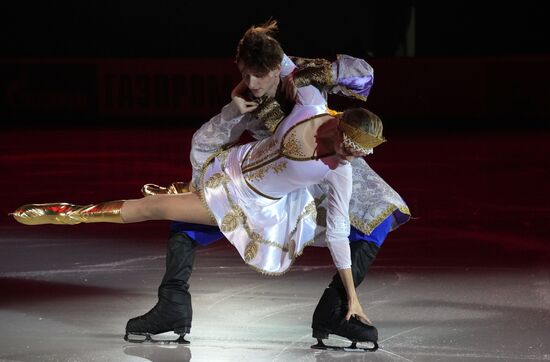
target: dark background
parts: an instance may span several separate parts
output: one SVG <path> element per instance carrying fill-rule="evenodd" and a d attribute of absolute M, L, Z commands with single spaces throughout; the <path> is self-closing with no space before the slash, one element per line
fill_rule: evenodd
<path fill-rule="evenodd" d="M 375 84 L 367 105 L 397 126 L 396 130 L 410 130 L 411 120 L 422 129 L 505 128 L 522 118 L 522 126 L 535 129 L 547 128 L 550 111 L 550 75 L 549 6 L 546 2 L 492 3 L 465 1 L 426 2 L 422 1 L 376 1 L 314 2 L 279 1 L 275 3 L 252 1 L 227 2 L 154 1 L 95 1 L 3 2 L 0 7 L 0 117 L 12 122 L 2 122 L 2 127 L 69 127 L 95 125 L 124 127 L 149 125 L 153 121 L 163 120 L 158 125 L 197 127 L 229 101 L 229 91 L 239 78 L 232 62 L 237 41 L 249 26 L 262 23 L 271 18 L 279 20 L 280 29 L 279 38 L 287 54 L 332 59 L 340 52 L 366 59 L 375 69 Z M 162 91 L 139 98 L 143 78 L 155 88 L 158 80 Z M 116 98 L 113 109 L 113 94 L 126 84 L 133 94 Z M 160 98 L 170 98 L 174 93 L 181 99 L 168 107 Z M 197 100 L 192 104 L 185 104 L 192 96 Z M 333 102 L 338 106 L 344 102 L 336 98 Z M 162 88 L 163 81 L 175 83 Z M 46 126 L 44 120 L 56 120 Z M 172 90 L 179 85 L 184 91 Z"/>
<path fill-rule="evenodd" d="M 280 25 L 280 39 L 288 53 L 306 56 L 330 56 L 342 52 L 360 57 L 372 56 L 385 57 L 400 54 L 413 10 L 416 30 L 415 56 L 505 56 L 523 54 L 550 54 L 548 11 L 550 7 L 545 1 L 494 2 L 490 4 L 480 1 L 352 1 L 339 2 L 279 1 L 275 2 L 249 1 L 210 1 L 196 2 L 177 0 L 158 1 L 136 0 L 132 1 L 33 1 L 3 2 L 1 6 L 0 57 L 206 57 L 232 57 L 239 38 L 250 25 L 262 23 L 270 18 L 277 19 Z"/>

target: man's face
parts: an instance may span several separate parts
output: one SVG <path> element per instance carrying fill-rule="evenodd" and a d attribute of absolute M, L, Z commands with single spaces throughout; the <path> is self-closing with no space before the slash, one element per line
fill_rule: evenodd
<path fill-rule="evenodd" d="M 253 96 L 258 98 L 266 95 L 274 97 L 279 83 L 280 66 L 277 66 L 277 68 L 266 73 L 260 73 L 245 66 L 242 62 L 238 62 L 238 67 L 244 82 L 249 89 Z"/>

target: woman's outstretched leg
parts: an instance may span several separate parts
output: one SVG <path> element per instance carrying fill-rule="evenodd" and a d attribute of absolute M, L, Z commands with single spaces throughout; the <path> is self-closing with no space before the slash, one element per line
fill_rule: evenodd
<path fill-rule="evenodd" d="M 172 195 L 158 195 L 132 200 L 118 200 L 83 206 L 64 203 L 30 204 L 22 206 L 12 214 L 18 222 L 28 225 L 55 224 L 70 224 L 106 222 L 113 223 L 130 223 L 151 220 L 170 220 L 211 225 L 215 224 L 199 197 L 193 193 Z"/>
<path fill-rule="evenodd" d="M 148 196 L 140 199 L 128 200 L 123 203 L 121 213 L 122 218 L 125 223 L 138 222 L 150 220 L 168 220 L 209 225 L 217 225 L 211 217 L 207 209 L 197 194 L 190 192 L 181 194 L 164 194 Z"/>

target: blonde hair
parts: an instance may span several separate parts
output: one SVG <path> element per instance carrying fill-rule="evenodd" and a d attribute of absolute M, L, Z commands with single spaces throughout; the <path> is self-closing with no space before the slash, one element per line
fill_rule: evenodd
<path fill-rule="evenodd" d="M 364 131 L 374 136 L 379 138 L 383 138 L 382 134 L 383 132 L 383 124 L 380 118 L 374 113 L 364 108 L 353 108 L 347 110 L 343 112 L 342 116 L 342 120 L 348 125 L 353 127 Z"/>
<path fill-rule="evenodd" d="M 341 115 L 338 127 L 342 131 L 346 147 L 367 154 L 372 153 L 372 149 L 377 146 L 386 141 L 386 139 L 382 136 L 383 130 L 383 125 L 381 120 L 375 113 L 363 108 L 354 108 L 346 111 Z"/>

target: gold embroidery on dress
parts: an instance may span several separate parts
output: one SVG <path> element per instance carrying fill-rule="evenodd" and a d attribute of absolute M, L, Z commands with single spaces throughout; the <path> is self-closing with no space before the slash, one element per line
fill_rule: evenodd
<path fill-rule="evenodd" d="M 206 201 L 203 191 L 205 190 L 203 189 L 199 189 L 192 192 L 197 195 L 205 208 L 206 209 L 210 219 L 211 224 L 215 225 L 217 224 L 217 220 L 211 210 L 207 202 Z"/>
<path fill-rule="evenodd" d="M 221 169 L 224 170 L 225 170 L 225 165 L 227 156 L 229 152 L 229 149 L 226 149 L 221 152 L 220 153 L 218 157 L 220 161 L 221 165 Z"/>
<path fill-rule="evenodd" d="M 287 166 L 287 162 L 286 160 L 282 160 L 282 161 L 276 164 L 272 164 L 273 168 L 272 166 L 273 171 L 277 174 L 281 173 Z"/>
<path fill-rule="evenodd" d="M 306 217 L 310 214 L 315 218 L 316 213 L 315 208 L 315 201 L 308 203 L 296 221 L 296 225 L 289 236 L 289 242 L 285 245 L 282 246 L 275 242 L 263 239 L 260 234 L 252 230 L 246 221 L 246 215 L 243 215 L 242 224 L 250 240 L 245 249 L 244 255 L 244 259 L 247 263 L 257 256 L 260 248 L 260 244 L 268 245 L 279 249 L 288 254 L 291 260 L 288 268 L 281 272 L 269 272 L 250 264 L 248 264 L 252 269 L 265 275 L 270 275 L 275 276 L 284 274 L 290 270 L 290 266 L 294 263 L 295 259 L 303 253 L 304 249 L 315 241 L 314 238 L 305 242 L 300 250 L 296 250 L 296 241 L 291 236 L 295 234 L 298 228 L 298 224 Z M 229 203 L 233 205 L 233 201 L 227 192 Z"/>
<path fill-rule="evenodd" d="M 244 212 L 237 206 L 232 204 L 230 211 L 223 217 L 220 227 L 221 232 L 229 232 L 235 230 L 238 226 L 244 222 L 245 218 Z"/>
<path fill-rule="evenodd" d="M 262 238 L 261 234 L 255 231 L 248 225 L 246 215 L 242 209 L 236 205 L 230 194 L 226 183 L 223 184 L 228 201 L 231 206 L 231 210 L 223 217 L 220 229 L 225 232 L 234 231 L 238 226 L 242 225 L 248 236 L 253 243 L 269 245 L 280 249 L 284 252 L 289 252 L 288 245 L 281 245 L 276 242 L 268 240 Z M 313 200 L 304 209 L 304 210 L 297 219 L 296 224 L 293 230 L 289 235 L 289 238 L 296 233 L 299 224 L 303 219 L 309 215 L 313 215 L 314 219 L 316 214 L 315 203 Z M 246 248 L 250 247 L 251 252 L 255 250 L 249 243 Z M 291 255 L 291 259 L 295 257 Z"/>
<path fill-rule="evenodd" d="M 211 163 L 215 162 L 215 157 L 227 151 L 220 149 L 207 158 L 207 159 L 203 164 L 199 173 L 199 181 L 200 185 L 196 185 L 196 190 L 193 192 L 198 195 L 201 201 L 208 213 L 211 222 L 215 225 L 217 224 L 217 220 L 214 215 L 210 207 L 206 201 L 206 198 L 204 194 L 205 188 L 205 177 L 208 167 Z"/>
<path fill-rule="evenodd" d="M 315 201 L 310 201 L 312 202 L 308 203 L 302 212 L 297 219 L 296 224 L 293 230 L 290 232 L 289 236 L 291 239 L 296 232 L 297 232 L 298 226 L 303 219 L 308 216 L 310 216 L 314 221 L 316 218 L 317 212 L 315 204 Z"/>
<path fill-rule="evenodd" d="M 260 180 L 264 178 L 267 171 L 267 167 L 263 167 L 254 171 L 244 174 L 245 178 L 249 181 L 258 180 Z"/>
<path fill-rule="evenodd" d="M 287 134 L 285 138 L 284 139 L 282 147 L 283 147 L 283 151 L 285 154 L 289 154 L 298 157 L 306 157 L 306 155 L 302 147 L 302 142 L 299 141 L 297 136 L 296 136 L 295 132 L 290 132 L 292 133 Z"/>
<path fill-rule="evenodd" d="M 296 134 L 303 134 L 297 131 L 301 129 L 297 127 L 310 126 L 305 123 L 314 122 L 328 115 L 327 113 L 323 113 L 311 117 L 297 123 L 288 129 L 282 138 L 282 143 L 280 152 L 282 156 L 295 161 L 307 161 L 315 159 L 318 159 L 319 155 L 315 155 L 315 150 L 313 145 L 304 144 L 304 141 Z M 311 155 L 306 153 L 310 147 Z"/>
<path fill-rule="evenodd" d="M 243 227 L 247 233 L 248 237 L 255 243 L 259 244 L 263 244 L 272 246 L 282 250 L 284 252 L 288 252 L 288 247 L 287 249 L 286 245 L 281 245 L 273 241 L 267 240 L 262 238 L 262 236 L 257 232 L 252 230 L 247 223 L 243 223 Z"/>
<path fill-rule="evenodd" d="M 249 262 L 250 261 L 257 255 L 259 248 L 257 243 L 253 240 L 251 240 L 248 244 L 245 249 L 244 256 L 245 262 Z"/>
<path fill-rule="evenodd" d="M 246 215 L 242 214 L 242 225 L 250 239 L 250 241 L 245 250 L 245 261 L 248 262 L 254 258 L 259 251 L 260 244 L 263 244 L 278 248 L 289 255 L 291 260 L 288 268 L 281 272 L 269 272 L 249 264 L 248 265 L 255 270 L 265 275 L 276 276 L 282 275 L 289 271 L 296 258 L 303 253 L 304 248 L 314 243 L 314 238 L 305 242 L 300 250 L 296 250 L 296 242 L 291 236 L 295 234 L 299 224 L 309 213 L 313 213 L 315 216 L 315 205 L 313 201 L 305 207 L 304 211 L 300 214 L 295 227 L 289 236 L 289 241 L 288 245 L 284 245 L 282 246 L 275 242 L 263 239 L 261 235 L 251 229 L 247 223 L 246 219 Z M 234 206 L 234 202 L 228 192 L 226 184 L 224 184 L 229 203 Z M 290 252 L 292 248 L 292 253 Z"/>
<path fill-rule="evenodd" d="M 263 179 L 269 171 L 271 171 L 277 174 L 281 173 L 287 166 L 287 161 L 283 159 L 278 162 L 275 162 L 264 166 L 256 170 L 249 172 L 245 174 L 246 179 L 250 181 L 259 181 Z"/>
<path fill-rule="evenodd" d="M 224 173 L 218 172 L 206 180 L 204 184 L 204 187 L 210 188 L 214 188 L 218 187 L 221 183 L 225 181 L 226 177 Z"/>
<path fill-rule="evenodd" d="M 243 165 L 242 169 L 242 173 L 246 181 L 258 181 L 264 179 L 269 172 L 273 172 L 277 174 L 283 171 L 287 166 L 287 161 L 283 159 L 279 161 L 280 157 L 278 148 L 279 140 L 273 138 L 258 142 L 246 156 L 246 165 Z M 251 187 L 255 191 L 259 191 L 252 187 Z M 266 196 L 260 192 L 261 196 Z"/>

